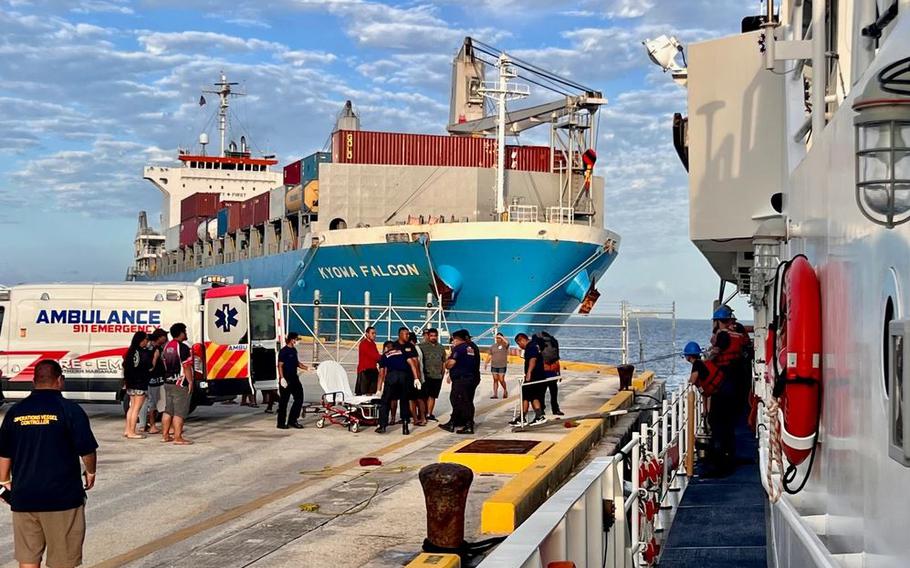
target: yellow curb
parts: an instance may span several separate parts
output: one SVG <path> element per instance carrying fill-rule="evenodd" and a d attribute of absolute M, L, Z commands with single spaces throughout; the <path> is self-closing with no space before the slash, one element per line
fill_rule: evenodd
<path fill-rule="evenodd" d="M 441 453 L 439 457 L 439 463 L 456 463 L 471 468 L 475 474 L 517 474 L 533 464 L 536 460 L 553 446 L 553 442 L 541 441 L 524 454 L 462 452 L 461 450 L 476 440 L 471 439 L 462 441 Z"/>
<path fill-rule="evenodd" d="M 420 553 L 416 558 L 406 565 L 409 568 L 461 568 L 460 556 L 452 554 Z"/>

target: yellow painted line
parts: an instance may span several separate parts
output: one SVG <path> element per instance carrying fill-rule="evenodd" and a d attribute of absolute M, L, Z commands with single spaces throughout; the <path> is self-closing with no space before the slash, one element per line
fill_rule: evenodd
<path fill-rule="evenodd" d="M 461 568 L 460 556 L 452 554 L 420 553 L 416 558 L 406 565 L 409 568 Z"/>
<path fill-rule="evenodd" d="M 245 515 L 288 497 L 300 491 L 325 480 L 324 475 L 298 481 L 250 501 L 227 510 L 219 514 L 158 538 L 131 550 L 94 565 L 94 568 L 116 568 L 153 554 L 206 531 L 236 520 Z M 437 428 L 432 428 L 404 437 L 398 441 L 373 451 L 367 452 L 368 456 L 378 457 L 392 453 L 424 438 L 441 433 Z M 336 475 L 359 467 L 359 457 L 326 470 Z M 481 416 L 499 409 L 515 401 L 505 400 L 478 411 Z"/>
<path fill-rule="evenodd" d="M 441 453 L 439 457 L 439 463 L 456 463 L 471 468 L 475 474 L 517 474 L 533 464 L 536 460 L 553 446 L 553 442 L 545 441 L 539 442 L 527 452 L 523 454 L 485 453 L 459 452 L 465 447 L 476 440 L 464 440 Z M 484 439 L 489 442 L 492 439 Z"/>

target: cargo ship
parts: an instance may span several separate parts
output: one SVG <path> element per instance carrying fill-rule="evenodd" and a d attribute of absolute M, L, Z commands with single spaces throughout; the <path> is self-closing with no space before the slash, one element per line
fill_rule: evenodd
<path fill-rule="evenodd" d="M 177 167 L 147 166 L 143 176 L 163 192 L 162 231 L 150 230 L 143 212 L 135 242 L 136 258 L 128 279 L 189 281 L 216 274 L 259 287 L 280 287 L 291 303 L 311 303 L 317 298 L 339 303 L 362 304 L 371 296 L 374 303 L 404 306 L 435 306 L 444 311 L 449 327 L 461 322 L 475 333 L 490 332 L 489 326 L 467 322 L 476 311 L 510 313 L 512 322 L 550 323 L 579 309 L 590 310 L 599 295 L 595 286 L 617 255 L 620 236 L 604 228 L 604 178 L 595 175 L 596 112 L 606 102 L 600 92 L 550 73 L 535 83 L 553 85 L 560 96 L 555 101 L 523 108 L 505 108 L 508 102 L 529 96 L 529 88 L 511 79 L 545 71 L 468 37 L 454 59 L 450 122 L 447 135 L 361 131 L 360 118 L 349 100 L 337 117 L 330 152 L 315 152 L 278 170 L 275 156 L 253 157 L 246 140 L 230 141 L 228 108 L 237 91 L 224 75 L 210 92 L 218 96 L 219 154 L 207 155 L 208 134 L 200 134 L 198 150 L 179 150 Z M 550 127 L 548 146 L 506 145 L 506 139 L 540 125 Z M 308 333 L 305 316 L 288 322 L 291 329 Z M 497 73 L 493 81 L 484 80 L 489 68 Z"/>

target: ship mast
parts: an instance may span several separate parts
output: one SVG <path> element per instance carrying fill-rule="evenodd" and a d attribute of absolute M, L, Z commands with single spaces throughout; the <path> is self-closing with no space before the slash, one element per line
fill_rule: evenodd
<path fill-rule="evenodd" d="M 510 59 L 505 53 L 501 53 L 498 59 L 499 78 L 498 82 L 484 82 L 477 92 L 494 101 L 497 106 L 498 115 L 497 120 L 497 165 L 496 210 L 497 218 L 501 220 L 506 210 L 505 203 L 505 137 L 507 124 L 506 117 L 506 102 L 529 96 L 529 86 L 507 82 L 518 75 L 512 67 Z"/>
<path fill-rule="evenodd" d="M 237 93 L 232 90 L 232 86 L 240 84 L 236 82 L 228 82 L 224 71 L 221 71 L 220 77 L 220 81 L 214 84 L 219 90 L 205 90 L 204 93 L 215 94 L 219 96 L 220 100 L 219 113 L 220 151 L 220 157 L 225 157 L 225 143 L 227 127 L 227 118 L 229 106 L 229 98 L 232 96 L 242 96 L 246 93 Z"/>

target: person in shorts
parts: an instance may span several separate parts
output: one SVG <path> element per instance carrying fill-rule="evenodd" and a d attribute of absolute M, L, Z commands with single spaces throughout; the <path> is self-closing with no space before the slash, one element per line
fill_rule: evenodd
<path fill-rule="evenodd" d="M 503 393 L 503 399 L 508 398 L 508 391 L 507 384 L 505 379 L 506 375 L 509 355 L 509 343 L 502 333 L 497 332 L 495 336 L 493 344 L 489 347 L 489 353 L 490 357 L 486 365 L 491 368 L 493 380 L 492 390 L 493 389 L 492 399 L 498 399 L 498 389 L 501 385 Z"/>
<path fill-rule="evenodd" d="M 123 369 L 125 388 L 125 396 L 128 397 L 129 405 L 126 415 L 126 422 L 123 437 L 129 439 L 144 439 L 145 435 L 136 432 L 137 425 L 140 413 L 146 399 L 152 367 L 152 353 L 147 349 L 149 341 L 145 331 L 136 331 L 133 336 L 129 347 L 123 357 Z"/>
<path fill-rule="evenodd" d="M 169 330 L 172 338 L 165 346 L 162 354 L 166 372 L 164 385 L 165 393 L 165 408 L 162 420 L 162 442 L 172 442 L 177 445 L 189 445 L 193 442 L 183 437 L 184 423 L 189 412 L 194 380 L 194 369 L 192 351 L 185 343 L 187 339 L 187 329 L 184 323 L 174 323 Z M 175 435 L 170 436 L 171 425 Z"/>
<path fill-rule="evenodd" d="M 60 364 L 45 358 L 34 367 L 34 388 L 29 396 L 9 409 L 0 428 L 0 484 L 9 491 L 15 556 L 21 568 L 39 568 L 44 557 L 49 568 L 73 568 L 82 564 L 82 550 L 86 528 L 84 510 L 86 494 L 95 484 L 98 445 L 92 432 L 87 415 L 79 405 L 65 399 L 62 394 L 64 378 Z M 85 469 L 84 480 L 80 460 Z"/>
<path fill-rule="evenodd" d="M 157 434 L 161 432 L 157 427 L 158 415 L 164 411 L 164 402 L 163 387 L 166 372 L 162 356 L 164 346 L 168 341 L 168 333 L 159 327 L 150 334 L 148 348 L 152 354 L 152 366 L 149 380 L 147 421 L 146 430 L 149 434 Z"/>
<path fill-rule="evenodd" d="M 517 425 L 522 423 L 530 405 L 535 411 L 534 419 L 529 423 L 538 424 L 546 422 L 541 405 L 546 392 L 546 385 L 538 385 L 532 384 L 544 379 L 544 366 L 543 357 L 537 343 L 531 340 L 527 334 L 520 333 L 515 336 L 516 343 L 524 352 L 524 372 L 521 415 L 510 421 L 510 425 Z"/>
<path fill-rule="evenodd" d="M 445 347 L 439 343 L 439 334 L 437 328 L 429 328 L 424 333 L 423 341 L 418 346 L 423 356 L 422 368 L 424 378 L 422 396 L 426 402 L 426 420 L 438 421 L 434 414 L 436 401 L 439 397 L 445 372 L 445 364 L 447 356 Z"/>

